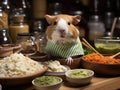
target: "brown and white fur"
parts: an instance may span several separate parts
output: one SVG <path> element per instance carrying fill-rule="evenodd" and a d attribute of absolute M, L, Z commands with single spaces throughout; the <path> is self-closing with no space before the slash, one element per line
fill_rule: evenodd
<path fill-rule="evenodd" d="M 63 14 L 58 14 L 60 15 L 56 15 L 50 16 L 52 15 L 46 15 L 45 17 L 47 21 L 50 25 L 48 26 L 46 32 L 47 40 L 57 44 L 62 44 L 67 42 L 71 42 L 69 43 L 73 42 L 74 43 L 79 36 L 79 32 L 78 30 L 74 25 L 78 24 L 79 21 L 80 23 L 81 16 L 77 15 L 75 16 Z M 74 62 L 73 61 L 73 59 L 71 57 L 67 57 L 66 59 L 68 63 Z"/>

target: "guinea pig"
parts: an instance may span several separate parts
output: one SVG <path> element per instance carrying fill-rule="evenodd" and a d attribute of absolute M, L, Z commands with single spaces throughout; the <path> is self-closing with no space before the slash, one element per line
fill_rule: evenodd
<path fill-rule="evenodd" d="M 83 55 L 84 54 L 81 42 L 79 38 L 79 34 L 80 34 L 78 29 L 75 26 L 76 24 L 80 22 L 81 16 L 77 15 L 75 16 L 64 14 L 60 14 L 56 15 L 45 15 L 45 17 L 47 21 L 50 25 L 47 27 L 46 34 L 47 42 L 46 46 L 46 50 L 49 54 L 53 56 L 62 58 L 66 58 L 67 61 L 70 65 L 73 61 L 72 57 L 74 56 L 81 55 Z"/>

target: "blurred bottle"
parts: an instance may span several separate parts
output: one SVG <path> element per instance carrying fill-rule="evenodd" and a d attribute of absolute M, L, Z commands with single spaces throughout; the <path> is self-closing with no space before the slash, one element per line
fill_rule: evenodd
<path fill-rule="evenodd" d="M 25 15 L 24 22 L 26 22 L 29 26 L 29 32 L 33 31 L 32 30 L 33 24 L 32 25 L 33 19 L 33 15 L 32 11 L 33 13 L 32 8 L 32 0 L 22 0 L 22 5 L 21 9 L 22 7 Z"/>
<path fill-rule="evenodd" d="M 101 1 L 103 0 L 91 0 L 89 3 L 89 14 L 92 15 L 101 15 L 103 10 L 101 5 Z"/>
<path fill-rule="evenodd" d="M 24 23 L 24 18 L 25 16 L 22 10 L 22 8 L 18 8 L 20 9 L 15 9 L 12 17 L 12 20 L 9 26 L 9 32 L 12 39 L 13 43 L 15 43 L 17 38 L 17 34 L 20 33 L 26 32 L 27 34 L 29 31 L 29 26 L 25 21 Z"/>
<path fill-rule="evenodd" d="M 81 2 L 81 0 L 74 0 L 69 3 L 70 5 L 68 6 L 70 9 L 68 10 L 68 14 L 76 16 L 75 15 L 80 15 L 81 16 L 81 19 L 80 22 L 76 26 L 78 29 L 80 33 L 80 38 L 83 38 L 83 37 L 87 39 L 88 38 L 88 31 L 90 31 L 88 30 L 88 25 L 87 25 L 87 18 L 86 18 L 87 10 L 86 7 L 83 5 L 83 3 Z M 75 5 L 76 7 L 74 7 Z M 72 5 L 72 6 L 71 5 Z"/>
<path fill-rule="evenodd" d="M 33 16 L 35 19 L 39 19 L 44 18 L 45 13 L 46 15 L 46 11 L 47 5 L 46 7 L 47 3 L 47 0 L 33 0 L 32 4 L 33 2 Z"/>
<path fill-rule="evenodd" d="M 90 8 L 90 15 L 88 24 L 89 28 L 89 40 L 91 43 L 92 45 L 94 41 L 94 39 L 104 36 L 105 32 L 105 27 L 103 22 L 101 13 L 101 9 L 100 4 L 101 6 L 100 0 L 92 0 Z"/>
<path fill-rule="evenodd" d="M 72 2 L 71 0 L 69 7 L 71 9 L 68 10 L 68 14 L 75 15 L 82 15 L 80 16 L 85 17 L 86 11 L 84 6 L 82 2 L 80 1 L 82 0 L 73 0 Z"/>
<path fill-rule="evenodd" d="M 62 2 L 58 0 L 48 0 L 48 3 L 47 14 L 54 15 L 58 14 L 62 14 L 64 9 L 63 10 L 64 7 Z"/>
<path fill-rule="evenodd" d="M 102 21 L 100 16 L 96 15 L 92 16 L 91 15 L 89 22 L 88 23 L 89 29 L 90 27 L 89 35 L 89 39 L 90 41 L 94 41 L 94 39 L 104 36 L 105 30 L 104 23 Z"/>
<path fill-rule="evenodd" d="M 0 28 L 3 28 L 8 29 L 8 14 L 4 11 L 3 10 L 1 5 L 0 7 Z"/>
<path fill-rule="evenodd" d="M 113 36 L 118 37 L 120 37 L 120 0 L 116 0 L 116 2 L 115 6 L 116 6 L 115 10 L 115 14 L 117 18 L 117 20 L 114 32 L 113 31 Z"/>
<path fill-rule="evenodd" d="M 13 6 L 10 1 L 11 0 L 1 0 L 2 7 L 4 11 L 8 14 L 8 24 L 10 24 L 10 23 L 12 16 L 11 18 L 11 14 L 13 7 Z"/>
<path fill-rule="evenodd" d="M 105 3 L 104 17 L 104 22 L 106 31 L 105 32 L 105 36 L 110 36 L 112 34 L 110 32 L 111 28 L 115 15 L 113 11 L 113 0 L 107 0 Z"/>
<path fill-rule="evenodd" d="M 34 42 L 32 36 L 33 38 L 33 35 L 29 33 L 25 33 L 27 32 L 23 33 L 25 32 L 21 33 L 18 33 L 17 38 L 17 39 L 16 43 L 21 45 L 22 49 L 22 51 L 21 52 L 25 54 L 30 54 L 31 52 L 31 54 L 35 52 L 36 50 L 36 46 Z"/>
<path fill-rule="evenodd" d="M 31 21 L 32 13 L 31 1 L 29 0 L 10 0 L 11 3 L 13 7 L 11 8 L 13 9 L 18 8 L 16 9 L 21 8 L 22 8 L 25 15 L 25 21 L 28 22 L 29 22 L 30 19 Z"/>
<path fill-rule="evenodd" d="M 8 28 L 8 14 L 2 10 L 2 7 L 0 5 L 0 44 L 7 44 L 11 43 L 11 39 L 9 35 Z"/>
<path fill-rule="evenodd" d="M 26 16 L 25 19 L 28 23 L 29 23 L 32 18 L 32 9 L 31 4 L 29 0 L 22 0 L 22 7 Z"/>
<path fill-rule="evenodd" d="M 23 13 L 25 14 L 24 21 L 25 22 L 28 24 L 30 29 L 28 30 L 31 30 L 32 26 L 33 17 L 33 13 L 31 12 L 33 12 L 32 5 L 32 0 L 10 0 L 10 4 L 11 3 L 13 7 L 11 8 L 12 10 L 16 8 L 18 9 L 21 8 L 23 9 Z"/>
<path fill-rule="evenodd" d="M 117 20 L 114 32 L 113 31 L 113 36 L 116 37 L 120 37 L 120 17 L 118 17 Z"/>
<path fill-rule="evenodd" d="M 9 0 L 1 0 L 1 2 L 3 10 L 7 12 L 8 13 L 10 13 L 11 4 L 10 4 Z"/>
<path fill-rule="evenodd" d="M 34 24 L 34 29 L 33 27 L 34 33 L 33 31 L 34 37 L 34 41 L 36 45 L 37 51 L 41 52 L 42 53 L 46 53 L 45 49 L 46 41 L 45 34 L 42 26 L 42 22 L 40 21 L 35 21 Z"/>

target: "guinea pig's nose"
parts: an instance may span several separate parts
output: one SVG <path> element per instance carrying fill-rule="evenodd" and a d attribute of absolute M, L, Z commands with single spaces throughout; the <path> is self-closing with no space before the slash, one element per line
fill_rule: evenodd
<path fill-rule="evenodd" d="M 60 37 L 64 38 L 65 36 L 65 30 L 64 29 L 60 29 L 59 31 L 60 33 Z"/>
<path fill-rule="evenodd" d="M 66 30 L 62 29 L 58 31 L 60 31 L 60 33 L 64 33 L 65 31 Z"/>

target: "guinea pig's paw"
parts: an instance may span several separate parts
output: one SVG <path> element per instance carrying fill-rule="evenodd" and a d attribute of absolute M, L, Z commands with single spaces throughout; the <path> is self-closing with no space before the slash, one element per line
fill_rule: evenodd
<path fill-rule="evenodd" d="M 67 64 L 70 64 L 71 65 L 73 61 L 73 58 L 69 57 L 66 59 Z"/>

